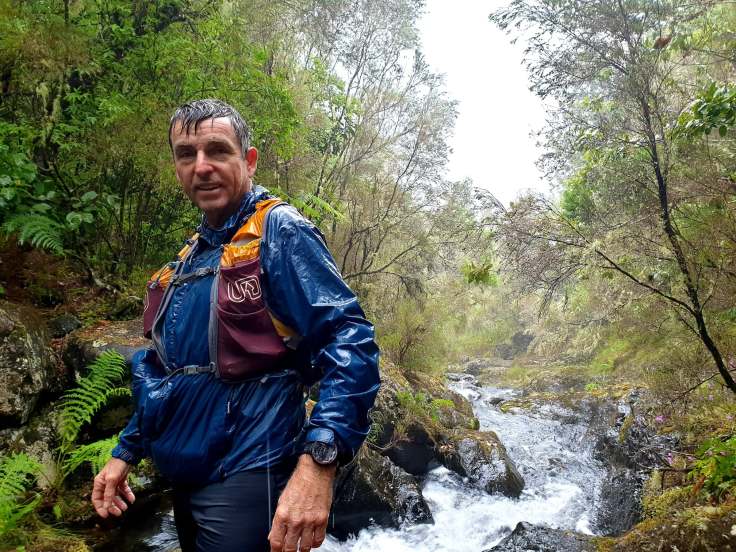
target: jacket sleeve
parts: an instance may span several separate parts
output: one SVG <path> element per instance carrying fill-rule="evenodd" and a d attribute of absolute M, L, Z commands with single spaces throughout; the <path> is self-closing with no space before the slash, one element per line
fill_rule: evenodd
<path fill-rule="evenodd" d="M 337 444 L 340 460 L 343 464 L 353 457 L 367 436 L 370 426 L 368 411 L 373 405 L 380 383 L 378 368 L 379 351 L 374 339 L 374 326 L 367 321 L 355 295 L 342 278 L 319 230 L 291 207 L 281 206 L 270 211 L 261 250 L 261 257 L 265 278 L 266 297 L 269 307 L 275 316 L 300 334 L 303 340 L 302 344 L 309 352 L 312 365 L 322 374 L 318 401 L 314 407 L 307 425 L 306 442 L 317 441 Z"/>
<path fill-rule="evenodd" d="M 131 361 L 133 402 L 136 406 L 135 412 L 124 430 L 120 434 L 118 445 L 112 450 L 112 456 L 123 460 L 129 464 L 136 465 L 147 455 L 145 443 L 140 427 L 140 420 L 138 412 L 138 406 L 140 402 L 140 388 L 141 376 L 148 374 L 153 366 L 155 352 L 150 349 L 142 349 L 134 354 Z"/>

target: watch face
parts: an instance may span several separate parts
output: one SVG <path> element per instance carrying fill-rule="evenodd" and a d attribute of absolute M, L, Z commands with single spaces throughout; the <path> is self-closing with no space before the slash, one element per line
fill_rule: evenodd
<path fill-rule="evenodd" d="M 336 460 L 337 456 L 337 446 L 321 442 L 315 442 L 310 444 L 310 452 L 312 456 L 317 463 L 325 465 L 330 464 Z"/>

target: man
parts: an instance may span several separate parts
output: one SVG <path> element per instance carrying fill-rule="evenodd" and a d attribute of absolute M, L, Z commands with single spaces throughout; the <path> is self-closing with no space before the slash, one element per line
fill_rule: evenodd
<path fill-rule="evenodd" d="M 369 429 L 368 413 L 379 387 L 378 354 L 372 326 L 365 318 L 355 296 L 341 278 L 318 230 L 289 206 L 271 198 L 265 189 L 252 184 L 259 152 L 249 145 L 248 127 L 234 108 L 217 100 L 199 100 L 181 106 L 172 117 L 169 136 L 177 178 L 188 198 L 203 211 L 203 222 L 176 261 L 166 266 L 149 282 L 144 324 L 154 346 L 136 354 L 132 364 L 135 411 L 108 463 L 95 478 L 91 500 L 100 517 L 119 516 L 135 498 L 126 481 L 131 467 L 148 455 L 173 485 L 176 526 L 183 551 L 268 551 L 306 551 L 320 546 L 325 537 L 336 467 L 354 457 Z M 319 399 L 305 420 L 304 389 L 320 379 Z"/>

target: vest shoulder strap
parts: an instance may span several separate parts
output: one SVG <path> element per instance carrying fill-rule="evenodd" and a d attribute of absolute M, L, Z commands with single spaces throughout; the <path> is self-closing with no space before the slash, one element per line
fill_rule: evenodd
<path fill-rule="evenodd" d="M 281 200 L 276 198 L 261 201 L 256 204 L 255 212 L 248 219 L 235 233 L 230 243 L 225 246 L 223 252 L 220 263 L 221 267 L 227 267 L 232 266 L 239 262 L 249 261 L 258 257 L 260 250 L 260 240 L 263 235 L 267 213 L 276 206 L 285 203 Z"/>

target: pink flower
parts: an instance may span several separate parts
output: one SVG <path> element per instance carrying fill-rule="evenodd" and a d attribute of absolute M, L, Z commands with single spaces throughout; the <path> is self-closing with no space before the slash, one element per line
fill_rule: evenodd
<path fill-rule="evenodd" d="M 658 423 L 664 423 L 665 419 L 666 419 L 664 415 L 657 415 L 655 418 L 655 422 Z"/>

